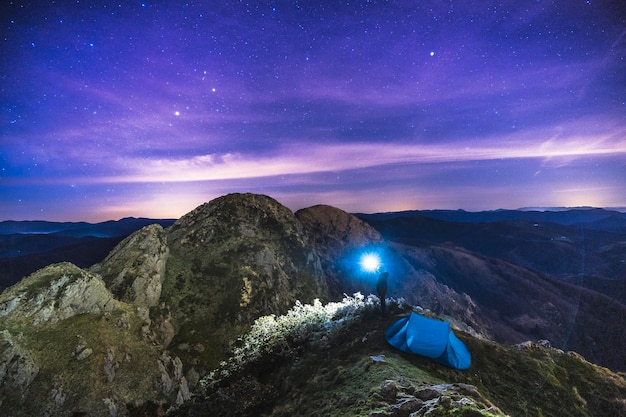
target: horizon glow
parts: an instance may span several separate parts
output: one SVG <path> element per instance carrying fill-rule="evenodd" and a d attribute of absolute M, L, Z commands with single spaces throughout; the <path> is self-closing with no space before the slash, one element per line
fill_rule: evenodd
<path fill-rule="evenodd" d="M 452 3 L 433 1 L 299 3 L 280 1 L 268 4 L 232 2 L 190 2 L 32 4 L 16 0 L 0 6 L 2 31 L 0 143 L 0 220 L 102 221 L 127 217 L 178 218 L 204 202 L 231 192 L 265 193 L 293 210 L 327 203 L 349 212 L 379 212 L 412 209 L 462 209 L 470 211 L 565 206 L 626 207 L 626 26 L 619 2 L 527 2 L 510 0 Z"/>

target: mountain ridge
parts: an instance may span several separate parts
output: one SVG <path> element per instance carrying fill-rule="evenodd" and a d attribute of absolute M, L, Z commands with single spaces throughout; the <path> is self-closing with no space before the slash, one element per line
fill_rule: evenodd
<path fill-rule="evenodd" d="M 372 220 L 385 220 L 403 217 L 409 218 L 416 217 L 424 217 L 458 223 L 494 222 L 508 220 L 523 220 L 539 222 L 547 222 L 568 225 L 579 224 L 583 225 L 601 221 L 610 218 L 619 220 L 622 227 L 626 224 L 626 213 L 610 209 L 589 207 L 591 208 L 564 208 L 560 210 L 528 210 L 520 209 L 516 210 L 504 209 L 476 212 L 461 210 L 410 210 L 395 212 L 385 212 L 368 214 L 362 213 L 354 213 L 358 218 Z"/>
<path fill-rule="evenodd" d="M 389 296 L 405 299 L 404 305 L 421 305 L 422 312 L 451 320 L 477 352 L 485 349 L 479 340 L 491 340 L 496 345 L 548 338 L 557 349 L 578 351 L 594 362 L 600 362 L 615 369 L 626 369 L 618 350 L 626 334 L 610 317 L 626 316 L 626 307 L 615 300 L 562 279 L 556 279 L 509 260 L 495 258 L 450 242 L 411 242 L 389 239 L 388 231 L 334 207 L 319 205 L 293 212 L 271 197 L 257 194 L 228 194 L 200 206 L 167 227 L 156 224 L 146 226 L 121 240 L 109 254 L 86 270 L 68 263 L 49 265 L 0 293 L 0 325 L 3 329 L 0 354 L 0 402 L 14 416 L 38 414 L 65 415 L 160 415 L 175 403 L 184 409 L 194 394 L 201 392 L 208 376 L 236 355 L 244 335 L 253 330 L 256 322 L 285 316 L 287 325 L 297 318 L 291 310 L 316 312 L 320 305 L 338 300 L 345 294 L 374 292 L 376 276 L 361 270 L 358 260 L 362 253 L 376 250 L 390 275 Z M 472 397 L 481 408 L 496 399 L 506 405 L 505 410 L 522 410 L 522 400 L 510 402 L 490 384 L 485 386 L 468 375 L 453 374 L 479 387 L 482 395 Z M 338 338 L 352 347 L 376 336 L 376 349 L 381 349 L 381 322 L 376 321 Z M 255 370 L 245 381 L 223 381 L 242 385 L 253 391 L 271 392 L 274 381 L 265 387 Z M 272 396 L 265 415 L 287 415 L 288 400 Z M 330 335 L 315 337 L 306 331 L 286 340 L 316 341 L 333 340 Z M 503 377 L 493 365 L 499 358 L 480 358 L 479 365 Z M 624 377 L 606 369 L 618 393 Z M 377 297 L 364 300 L 376 320 Z M 591 405 L 594 385 L 579 394 Z M 313 377 L 323 381 L 335 377 L 318 373 L 308 365 Z M 531 361 L 531 354 L 501 360 Z M 547 407 L 544 414 L 536 410 L 525 415 L 557 415 Z M 594 369 L 588 378 L 596 378 L 601 372 Z M 340 376 L 331 386 L 343 387 Z M 261 360 L 274 363 L 271 355 Z M 357 365 L 368 369 L 367 360 Z M 385 355 L 395 355 L 384 347 Z M 351 355 L 345 348 L 340 355 Z"/>

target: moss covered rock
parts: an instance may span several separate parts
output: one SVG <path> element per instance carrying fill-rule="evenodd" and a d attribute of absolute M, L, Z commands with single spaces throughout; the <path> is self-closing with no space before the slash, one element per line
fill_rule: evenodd
<path fill-rule="evenodd" d="M 69 263 L 62 263 L 48 266 L 36 272 L 0 294 L 0 317 L 7 316 L 12 317 L 16 320 L 29 320 L 35 325 L 47 323 L 55 323 L 78 314 L 93 313 L 101 313 L 113 310 L 117 303 L 99 276 L 90 273 Z"/>

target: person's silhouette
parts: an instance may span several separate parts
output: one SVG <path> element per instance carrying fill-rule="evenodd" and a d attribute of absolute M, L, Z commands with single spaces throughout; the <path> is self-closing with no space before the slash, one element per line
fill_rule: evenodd
<path fill-rule="evenodd" d="M 386 296 L 388 288 L 388 276 L 389 276 L 388 272 L 383 272 L 379 275 L 376 287 L 377 294 L 380 300 L 381 306 L 381 311 L 382 315 L 386 315 Z"/>

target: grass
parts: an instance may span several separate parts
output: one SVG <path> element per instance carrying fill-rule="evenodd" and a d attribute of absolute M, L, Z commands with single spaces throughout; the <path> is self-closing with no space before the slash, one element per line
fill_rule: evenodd
<path fill-rule="evenodd" d="M 392 406 L 380 387 L 388 381 L 397 386 L 399 398 L 410 398 L 412 394 L 426 388 L 443 384 L 444 380 L 415 365 L 400 352 L 390 349 L 382 336 L 385 328 L 394 321 L 395 317 L 379 318 L 377 299 L 357 296 L 344 299 L 342 303 L 304 305 L 298 304 L 284 316 L 267 316 L 257 320 L 248 334 L 244 336 L 228 361 L 223 362 L 221 366 L 202 381 L 204 389 L 195 402 L 172 411 L 172 415 L 200 416 L 211 410 L 219 415 L 246 416 L 254 415 L 284 417 L 296 414 L 302 416 L 370 416 L 371 412 L 387 413 Z M 485 409 L 492 404 L 477 393 L 474 397 L 474 410 Z M 444 394 L 454 400 L 459 396 L 453 392 Z"/>
<path fill-rule="evenodd" d="M 123 403 L 142 403 L 154 398 L 158 354 L 157 349 L 145 343 L 139 334 L 142 322 L 130 306 L 120 309 L 101 315 L 85 314 L 73 316 L 54 325 L 33 326 L 13 321 L 0 321 L 0 327 L 5 328 L 19 339 L 19 343 L 30 352 L 39 367 L 39 373 L 30 386 L 26 398 L 5 398 L 3 406 L 16 411 L 15 416 L 44 415 L 47 411 L 53 415 L 59 410 L 52 400 L 52 389 L 61 390 L 65 396 L 63 409 L 88 412 L 108 416 L 108 409 L 101 398 L 110 398 Z M 110 350 L 118 364 L 113 382 L 108 382 L 102 371 L 105 356 Z M 75 353 L 80 344 L 93 350 L 93 355 L 81 361 L 77 360 Z"/>
<path fill-rule="evenodd" d="M 284 417 L 292 415 L 309 416 L 381 416 L 391 414 L 402 400 L 414 398 L 420 391 L 437 387 L 441 394 L 437 403 L 430 404 L 430 417 L 522 416 L 527 417 L 559 417 L 565 415 L 604 417 L 626 415 L 626 376 L 586 362 L 581 356 L 544 348 L 518 349 L 479 339 L 457 330 L 456 335 L 469 347 L 474 362 L 468 371 L 459 371 L 444 367 L 431 360 L 395 350 L 385 343 L 384 332 L 399 316 L 410 312 L 410 307 L 393 302 L 388 317 L 378 315 L 378 299 L 356 295 L 337 303 L 295 304 L 286 314 L 263 316 L 232 346 L 223 346 L 221 341 L 232 339 L 241 329 L 233 325 L 224 333 L 212 332 L 214 320 L 226 318 L 218 315 L 219 305 L 194 302 L 185 322 L 178 323 L 178 334 L 171 346 L 172 353 L 182 357 L 186 369 L 213 363 L 214 371 L 201 381 L 202 389 L 193 401 L 171 411 L 172 416 L 218 415 Z M 103 399 L 140 408 L 145 402 L 168 401 L 156 388 L 160 375 L 156 366 L 161 353 L 160 347 L 145 342 L 141 329 L 145 323 L 138 311 L 124 303 L 117 303 L 115 310 L 102 314 L 77 315 L 56 323 L 33 326 L 30 318 L 0 317 L 0 328 L 8 330 L 14 340 L 31 353 L 40 370 L 24 398 L 10 397 L 1 399 L 4 410 L 14 410 L 14 417 L 59 413 L 53 399 L 55 391 L 65 395 L 63 409 L 102 415 L 109 415 L 109 405 Z M 176 291 L 178 282 L 172 280 L 172 287 L 165 289 L 175 303 L 184 303 L 185 297 L 202 297 L 197 293 Z M 103 372 L 105 357 L 110 354 L 116 364 L 114 381 L 108 381 Z M 80 362 L 75 355 L 79 344 L 92 349 L 94 354 Z M 233 299 L 217 301 L 240 303 L 242 287 L 234 286 L 229 293 Z M 29 285 L 45 285 L 47 277 L 35 276 Z M 187 343 L 190 352 L 178 351 L 178 342 Z M 397 391 L 391 398 L 384 388 L 389 385 Z M 205 265 L 198 265 L 198 272 L 207 271 Z M 184 281 L 183 290 L 194 284 Z"/>
<path fill-rule="evenodd" d="M 338 313 L 329 319 L 325 305 L 297 306 L 285 316 L 261 318 L 243 339 L 237 351 L 203 382 L 205 389 L 193 402 L 170 412 L 174 416 L 204 416 L 210 409 L 234 416 L 249 416 L 284 417 L 296 414 L 302 416 L 389 416 L 401 400 L 411 398 L 422 390 L 436 388 L 444 393 L 428 415 L 434 417 L 489 417 L 500 416 L 559 417 L 565 415 L 596 417 L 625 415 L 626 381 L 623 374 L 617 374 L 588 362 L 576 355 L 545 348 L 518 349 L 475 338 L 463 332 L 456 332 L 472 352 L 473 364 L 468 371 L 453 370 L 428 359 L 398 351 L 387 345 L 384 339 L 385 330 L 398 316 L 379 317 L 376 312 L 376 302 L 364 298 L 358 308 L 345 315 Z M 397 398 L 389 400 L 381 387 L 389 381 L 397 387 Z M 372 356 L 382 356 L 384 361 L 374 361 Z M 400 312 L 396 306 L 391 311 Z"/>

